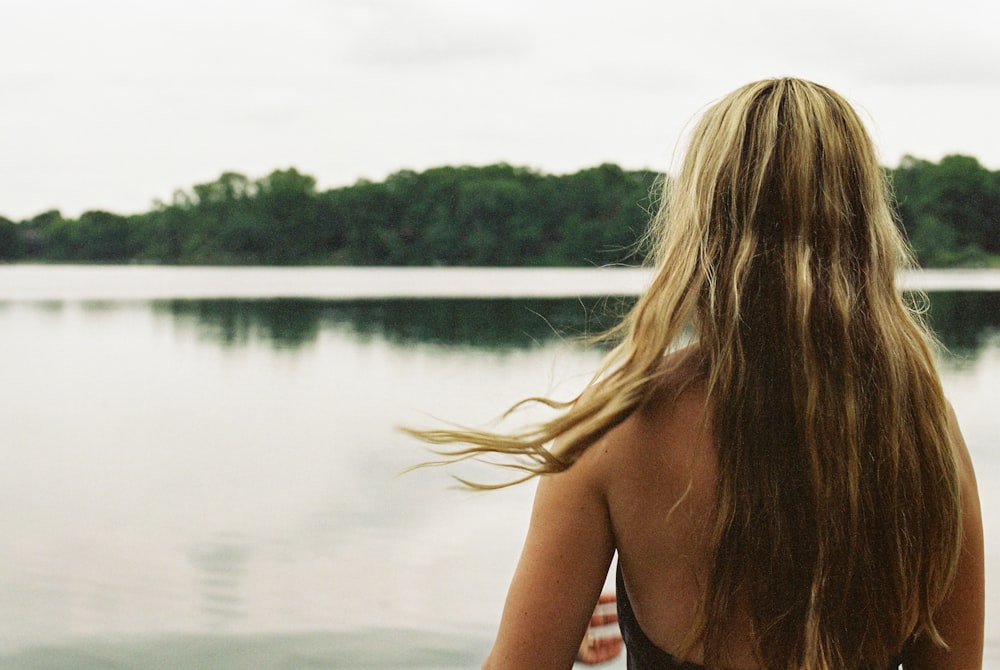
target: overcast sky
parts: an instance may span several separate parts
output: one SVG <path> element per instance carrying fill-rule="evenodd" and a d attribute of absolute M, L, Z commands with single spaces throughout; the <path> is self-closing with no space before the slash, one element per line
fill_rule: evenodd
<path fill-rule="evenodd" d="M 359 178 L 381 179 L 398 169 L 505 161 L 559 174 L 610 161 L 628 168 L 668 169 L 684 129 L 705 105 L 745 82 L 769 76 L 802 76 L 832 86 L 859 106 L 880 148 L 883 164 L 895 165 L 904 153 L 935 160 L 948 153 L 972 154 L 991 169 L 1000 169 L 1000 4 L 992 0 L 854 0 L 814 3 L 803 0 L 710 1 L 563 0 L 0 0 L 0 214 L 17 220 L 57 207 L 70 217 L 92 208 L 127 213 L 148 210 L 153 200 L 235 170 L 254 178 L 291 165 L 316 177 L 321 188 L 351 184 Z"/>

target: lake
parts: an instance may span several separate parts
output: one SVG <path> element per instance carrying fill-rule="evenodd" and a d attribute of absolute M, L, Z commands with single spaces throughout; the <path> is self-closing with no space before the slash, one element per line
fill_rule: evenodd
<path fill-rule="evenodd" d="M 599 329 L 624 308 L 623 299 L 602 296 L 635 294 L 647 281 L 644 272 L 623 270 L 428 270 L 4 266 L 0 268 L 0 415 L 5 463 L 0 479 L 0 668 L 474 668 L 489 647 L 527 524 L 532 484 L 486 494 L 454 490 L 445 469 L 402 470 L 429 457 L 422 448 L 394 430 L 400 424 L 430 425 L 434 416 L 481 425 L 527 394 L 569 398 L 585 384 L 601 356 L 575 339 Z M 1000 457 L 995 446 L 1000 430 L 1000 273 L 994 272 L 920 273 L 905 277 L 906 285 L 929 290 L 931 322 L 947 349 L 939 363 L 976 463 L 984 509 L 988 574 L 987 664 L 1000 665 L 1000 621 L 991 614 L 1000 603 L 1000 525 Z M 461 474 L 495 479 L 499 473 L 469 465 Z"/>

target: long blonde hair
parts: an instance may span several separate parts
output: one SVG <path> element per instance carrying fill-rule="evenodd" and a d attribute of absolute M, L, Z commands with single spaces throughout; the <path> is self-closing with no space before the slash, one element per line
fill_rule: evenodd
<path fill-rule="evenodd" d="M 694 636 L 704 644 L 706 665 L 715 666 L 737 603 L 748 603 L 760 662 L 766 668 L 883 668 L 911 635 L 924 634 L 943 645 L 931 617 L 951 587 L 961 542 L 961 490 L 945 400 L 932 356 L 932 337 L 896 287 L 896 272 L 912 262 L 890 207 L 885 177 L 864 126 L 851 106 L 830 88 L 787 77 L 747 84 L 708 109 L 695 127 L 679 175 L 668 183 L 652 225 L 655 271 L 651 285 L 614 332 L 621 339 L 605 360 L 599 380 L 571 404 L 542 401 L 562 410 L 554 419 L 514 435 L 472 430 L 413 431 L 422 439 L 439 444 L 467 444 L 449 453 L 455 458 L 497 453 L 518 456 L 530 476 L 568 469 L 590 445 L 636 410 L 649 397 L 664 372 L 665 354 L 693 327 L 707 385 L 719 465 L 714 560 Z M 557 452 L 547 446 L 560 437 Z"/>

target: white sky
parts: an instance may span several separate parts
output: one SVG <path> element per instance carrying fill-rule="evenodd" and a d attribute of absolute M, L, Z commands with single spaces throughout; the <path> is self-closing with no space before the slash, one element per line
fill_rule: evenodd
<path fill-rule="evenodd" d="M 57 207 L 70 217 L 97 207 L 123 213 L 148 210 L 154 200 L 233 170 L 255 178 L 291 165 L 316 177 L 321 188 L 350 184 L 361 177 L 381 179 L 398 169 L 505 161 L 561 174 L 610 160 L 627 168 L 668 169 L 676 143 L 693 117 L 708 103 L 749 80 L 782 75 L 802 76 L 832 86 L 861 107 L 888 166 L 907 153 L 935 161 L 947 153 L 970 153 L 991 169 L 1000 169 L 1000 4 L 992 0 L 841 0 L 658 1 L 609 0 L 0 0 L 0 214 L 17 220 Z"/>

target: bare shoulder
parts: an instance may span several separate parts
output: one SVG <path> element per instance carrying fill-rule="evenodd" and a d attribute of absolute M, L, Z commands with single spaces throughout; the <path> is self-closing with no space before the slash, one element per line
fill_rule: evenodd
<path fill-rule="evenodd" d="M 956 454 L 963 479 L 963 486 L 976 488 L 976 483 L 973 462 L 961 430 L 958 419 L 953 406 L 950 401 L 946 404 L 948 415 L 949 427 L 954 445 L 956 449 Z"/>
<path fill-rule="evenodd" d="M 710 419 L 701 359 L 696 344 L 672 353 L 665 357 L 661 372 L 654 387 L 645 401 L 633 415 L 628 423 L 629 437 L 638 438 L 639 445 L 654 448 L 665 440 L 669 444 L 690 443 L 691 431 L 700 432 L 701 427 L 706 427 Z M 659 435 L 659 440 L 650 441 L 651 434 Z"/>
<path fill-rule="evenodd" d="M 606 435 L 599 445 L 611 481 L 618 484 L 617 488 L 640 485 L 646 487 L 654 484 L 671 488 L 681 486 L 686 488 L 699 464 L 712 457 L 711 420 L 709 404 L 707 400 L 700 359 L 696 347 L 689 347 L 666 356 L 663 369 L 655 387 L 641 406 L 630 416 Z"/>

